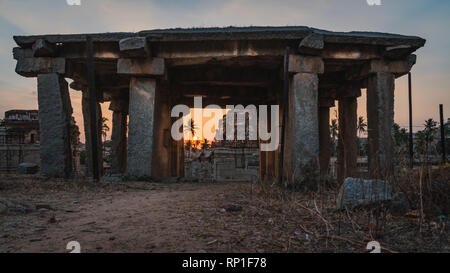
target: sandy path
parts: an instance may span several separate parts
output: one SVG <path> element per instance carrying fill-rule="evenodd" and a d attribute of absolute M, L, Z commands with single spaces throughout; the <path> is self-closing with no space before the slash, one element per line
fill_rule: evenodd
<path fill-rule="evenodd" d="M 111 192 L 87 194 L 60 192 L 44 194 L 37 194 L 35 198 L 28 196 L 27 203 L 32 204 L 42 203 L 49 204 L 55 211 L 41 212 L 37 211 L 26 215 L 12 216 L 3 216 L 1 223 L 12 222 L 18 222 L 20 226 L 14 227 L 0 226 L 0 252 L 67 252 L 66 245 L 69 241 L 77 241 L 81 244 L 82 252 L 204 252 L 208 247 L 209 238 L 203 238 L 198 236 L 205 226 L 202 218 L 204 214 L 212 214 L 204 209 L 210 207 L 220 197 L 224 198 L 230 187 L 239 187 L 239 185 L 221 184 L 176 184 L 170 185 L 144 186 L 150 190 L 131 189 L 117 190 Z M 52 218 L 56 219 L 56 223 L 52 223 Z"/>

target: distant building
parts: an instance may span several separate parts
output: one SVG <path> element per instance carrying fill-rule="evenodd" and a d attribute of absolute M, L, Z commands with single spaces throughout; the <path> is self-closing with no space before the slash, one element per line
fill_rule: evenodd
<path fill-rule="evenodd" d="M 38 110 L 12 110 L 5 112 L 5 118 L 2 125 L 0 127 L 0 144 L 30 144 L 39 143 L 39 129 Z"/>
<path fill-rule="evenodd" d="M 7 172 L 14 171 L 20 163 L 27 162 L 32 162 L 39 165 L 40 163 L 39 145 L 40 141 L 39 120 L 39 115 L 38 110 L 11 110 L 6 112 L 5 113 L 5 119 L 0 124 L 0 172 Z M 73 170 L 78 171 L 80 170 L 80 165 L 79 161 L 80 155 L 80 132 L 73 116 L 70 124 L 71 130 L 71 136 L 73 163 Z"/>

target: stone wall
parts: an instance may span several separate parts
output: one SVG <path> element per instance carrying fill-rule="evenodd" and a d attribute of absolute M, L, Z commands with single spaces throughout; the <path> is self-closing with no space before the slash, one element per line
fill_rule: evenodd
<path fill-rule="evenodd" d="M 7 145 L 0 145 L 0 173 L 11 172 L 16 172 L 19 164 L 24 162 L 35 163 L 40 165 L 40 159 L 39 144 L 9 144 Z"/>

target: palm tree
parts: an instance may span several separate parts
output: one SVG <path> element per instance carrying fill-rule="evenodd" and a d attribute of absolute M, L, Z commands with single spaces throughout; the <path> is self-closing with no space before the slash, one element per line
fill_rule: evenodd
<path fill-rule="evenodd" d="M 333 119 L 330 126 L 330 135 L 331 139 L 330 139 L 332 147 L 333 154 L 335 154 L 336 150 L 336 140 L 338 136 L 339 127 L 338 126 L 337 119 Z"/>
<path fill-rule="evenodd" d="M 360 116 L 358 120 L 357 128 L 359 136 L 360 138 L 361 134 L 362 134 L 366 132 L 367 124 L 366 122 L 365 124 L 365 120 L 364 117 Z"/>
<path fill-rule="evenodd" d="M 101 133 L 103 137 L 103 143 L 106 143 L 107 134 L 110 130 L 109 126 L 107 125 L 108 119 L 109 118 L 103 117 L 102 116 L 101 125 Z M 103 156 L 105 159 L 105 152 L 106 154 L 105 145 L 102 145 L 103 147 Z"/>
<path fill-rule="evenodd" d="M 188 124 L 184 126 L 184 131 L 190 133 L 190 137 L 186 144 L 189 148 L 189 158 L 191 155 L 192 147 L 196 145 L 195 144 L 194 138 L 198 129 L 197 125 L 195 124 L 193 119 L 188 120 Z"/>
<path fill-rule="evenodd" d="M 107 125 L 108 119 L 109 118 L 103 117 L 102 118 L 102 122 L 101 120 L 102 126 L 101 124 L 102 135 L 104 139 L 104 142 L 106 142 L 107 132 L 111 131 L 110 130 L 109 126 Z"/>
<path fill-rule="evenodd" d="M 337 120 L 335 119 L 333 119 L 331 124 L 330 127 L 331 138 L 334 140 L 338 137 L 338 133 L 339 129 L 338 127 Z"/>
<path fill-rule="evenodd" d="M 417 149 L 419 149 L 419 153 L 425 154 L 424 155 L 427 160 L 428 156 L 430 147 L 434 140 L 435 136 L 438 131 L 437 122 L 432 119 L 427 119 L 429 120 L 426 120 L 424 125 L 425 129 L 416 133 L 417 143 Z"/>
<path fill-rule="evenodd" d="M 361 156 L 362 154 L 362 150 L 363 150 L 361 146 L 361 134 L 363 134 L 366 132 L 367 124 L 365 121 L 364 117 L 360 116 L 359 116 L 357 125 L 358 137 L 358 155 Z"/>

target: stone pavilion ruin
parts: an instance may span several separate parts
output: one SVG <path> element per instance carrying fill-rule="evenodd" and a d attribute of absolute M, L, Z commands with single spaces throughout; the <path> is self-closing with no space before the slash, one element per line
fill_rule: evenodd
<path fill-rule="evenodd" d="M 366 32 L 334 32 L 305 27 L 241 27 L 148 30 L 135 33 L 114 33 L 59 35 L 14 36 L 17 46 L 13 51 L 17 63 L 16 72 L 23 77 L 37 77 L 40 131 L 41 170 L 44 175 L 55 177 L 69 177 L 72 170 L 69 127 L 72 111 L 66 78 L 73 80 L 70 87 L 83 93 L 83 109 L 89 170 L 93 170 L 92 158 L 94 146 L 101 151 L 101 140 L 96 146 L 90 142 L 93 127 L 92 120 L 101 121 L 100 102 L 110 101 L 113 114 L 112 143 L 112 170 L 117 173 L 125 173 L 131 177 L 184 177 L 183 141 L 173 141 L 170 131 L 174 119 L 170 115 L 171 108 L 178 104 L 193 105 L 193 96 L 202 96 L 205 105 L 214 104 L 224 107 L 228 105 L 283 105 L 284 68 L 286 47 L 290 48 L 288 72 L 289 82 L 283 168 L 279 170 L 279 151 L 260 152 L 260 178 L 276 178 L 282 175 L 285 180 L 302 181 L 309 178 L 312 172 L 327 173 L 331 156 L 329 123 L 331 107 L 339 103 L 339 117 L 338 180 L 351 176 L 356 169 L 357 155 L 357 99 L 361 94 L 361 89 L 367 89 L 368 140 L 369 150 L 369 172 L 371 177 L 383 177 L 393 172 L 393 149 L 391 130 L 394 120 L 394 80 L 408 73 L 416 62 L 414 52 L 426 44 L 423 38 L 393 34 Z M 95 78 L 95 98 L 90 98 L 88 68 L 89 51 L 87 45 L 87 37 L 91 38 Z M 97 105 L 95 113 L 89 109 L 89 99 L 95 100 Z M 102 167 L 101 152 L 97 152 L 100 172 Z M 283 128 L 269 128 L 276 131 Z"/>

